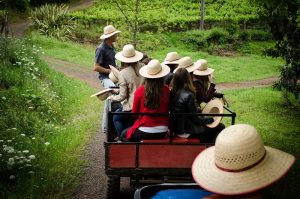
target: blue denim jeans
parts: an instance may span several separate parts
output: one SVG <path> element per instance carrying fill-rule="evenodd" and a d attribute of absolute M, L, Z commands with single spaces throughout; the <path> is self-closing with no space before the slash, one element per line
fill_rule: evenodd
<path fill-rule="evenodd" d="M 102 132 L 105 133 L 107 132 L 107 124 L 108 116 L 107 118 L 108 108 L 109 108 L 108 105 L 108 100 L 105 100 L 103 112 L 102 121 Z M 117 86 L 108 78 L 99 78 L 103 87 L 104 87 L 104 89 L 108 88 L 112 86 Z"/>
<path fill-rule="evenodd" d="M 121 137 L 121 135 L 122 131 L 131 126 L 132 126 L 135 120 L 131 115 L 113 115 L 113 119 L 114 125 L 117 131 L 118 136 Z M 116 112 L 123 112 L 123 110 L 121 106 L 120 108 L 115 111 Z"/>

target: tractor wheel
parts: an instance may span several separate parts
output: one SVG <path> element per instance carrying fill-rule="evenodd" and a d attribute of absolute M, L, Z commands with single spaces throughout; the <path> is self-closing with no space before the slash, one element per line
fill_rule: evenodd
<path fill-rule="evenodd" d="M 107 188 L 106 199 L 113 199 L 118 198 L 118 197 L 120 190 L 120 177 L 118 176 L 111 175 L 107 177 Z"/>

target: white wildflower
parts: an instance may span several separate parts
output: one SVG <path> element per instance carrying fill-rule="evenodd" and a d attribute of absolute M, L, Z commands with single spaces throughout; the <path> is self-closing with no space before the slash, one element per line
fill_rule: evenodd
<path fill-rule="evenodd" d="M 35 159 L 35 155 L 31 155 L 27 158 L 34 160 Z"/>
<path fill-rule="evenodd" d="M 6 100 L 6 97 L 2 97 L 3 100 Z"/>
<path fill-rule="evenodd" d="M 14 175 L 10 175 L 9 178 L 10 180 L 14 180 L 15 178 L 15 176 Z"/>
<path fill-rule="evenodd" d="M 23 153 L 29 153 L 29 150 L 23 150 Z"/>
<path fill-rule="evenodd" d="M 37 138 L 33 137 L 32 136 L 32 140 L 35 140 Z"/>
<path fill-rule="evenodd" d="M 17 128 L 13 127 L 15 128 L 11 128 L 11 130 L 17 130 Z"/>
<path fill-rule="evenodd" d="M 47 146 L 51 143 L 49 142 L 48 142 L 43 143 Z"/>
<path fill-rule="evenodd" d="M 32 174 L 30 175 L 34 174 L 34 171 L 29 171 L 28 174 Z"/>
<path fill-rule="evenodd" d="M 26 135 L 24 134 L 19 134 L 24 137 Z"/>

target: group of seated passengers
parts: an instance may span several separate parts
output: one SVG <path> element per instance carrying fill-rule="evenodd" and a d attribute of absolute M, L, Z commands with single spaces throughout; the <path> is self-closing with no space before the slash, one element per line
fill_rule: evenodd
<path fill-rule="evenodd" d="M 222 94 L 216 92 L 215 85 L 212 81 L 212 74 L 214 70 L 207 67 L 207 61 L 202 59 L 194 63 L 190 57 L 186 57 L 180 58 L 176 52 L 172 52 L 168 53 L 163 64 L 157 60 L 153 59 L 147 63 L 142 64 L 143 53 L 136 51 L 132 45 L 125 45 L 122 51 L 117 53 L 115 57 L 121 62 L 122 68 L 118 75 L 119 93 L 108 97 L 112 102 L 120 102 L 122 106 L 115 111 L 118 112 L 145 113 L 199 113 L 200 110 L 197 105 L 208 102 L 215 97 L 223 99 L 224 104 L 228 104 Z M 154 139 L 165 138 L 169 128 L 169 117 L 165 116 L 137 115 L 120 115 L 115 114 L 113 117 L 113 122 L 118 134 L 117 140 L 138 142 L 144 139 Z M 194 137 L 199 138 L 204 142 L 214 142 L 218 133 L 226 127 L 220 123 L 216 128 L 209 128 L 205 125 L 214 122 L 213 118 L 206 118 L 194 115 L 184 116 L 174 117 L 173 124 L 174 133 L 180 137 Z"/>

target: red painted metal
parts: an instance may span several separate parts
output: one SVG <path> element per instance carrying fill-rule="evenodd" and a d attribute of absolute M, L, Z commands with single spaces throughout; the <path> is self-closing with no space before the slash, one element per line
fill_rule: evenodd
<path fill-rule="evenodd" d="M 109 147 L 109 167 L 112 168 L 135 168 L 136 164 L 136 145 L 129 145 L 115 144 L 111 144 Z"/>
<path fill-rule="evenodd" d="M 200 152 L 206 148 L 205 146 L 197 145 L 162 145 L 155 144 L 151 145 L 139 145 L 139 168 L 191 168 L 193 162 L 196 157 Z"/>

